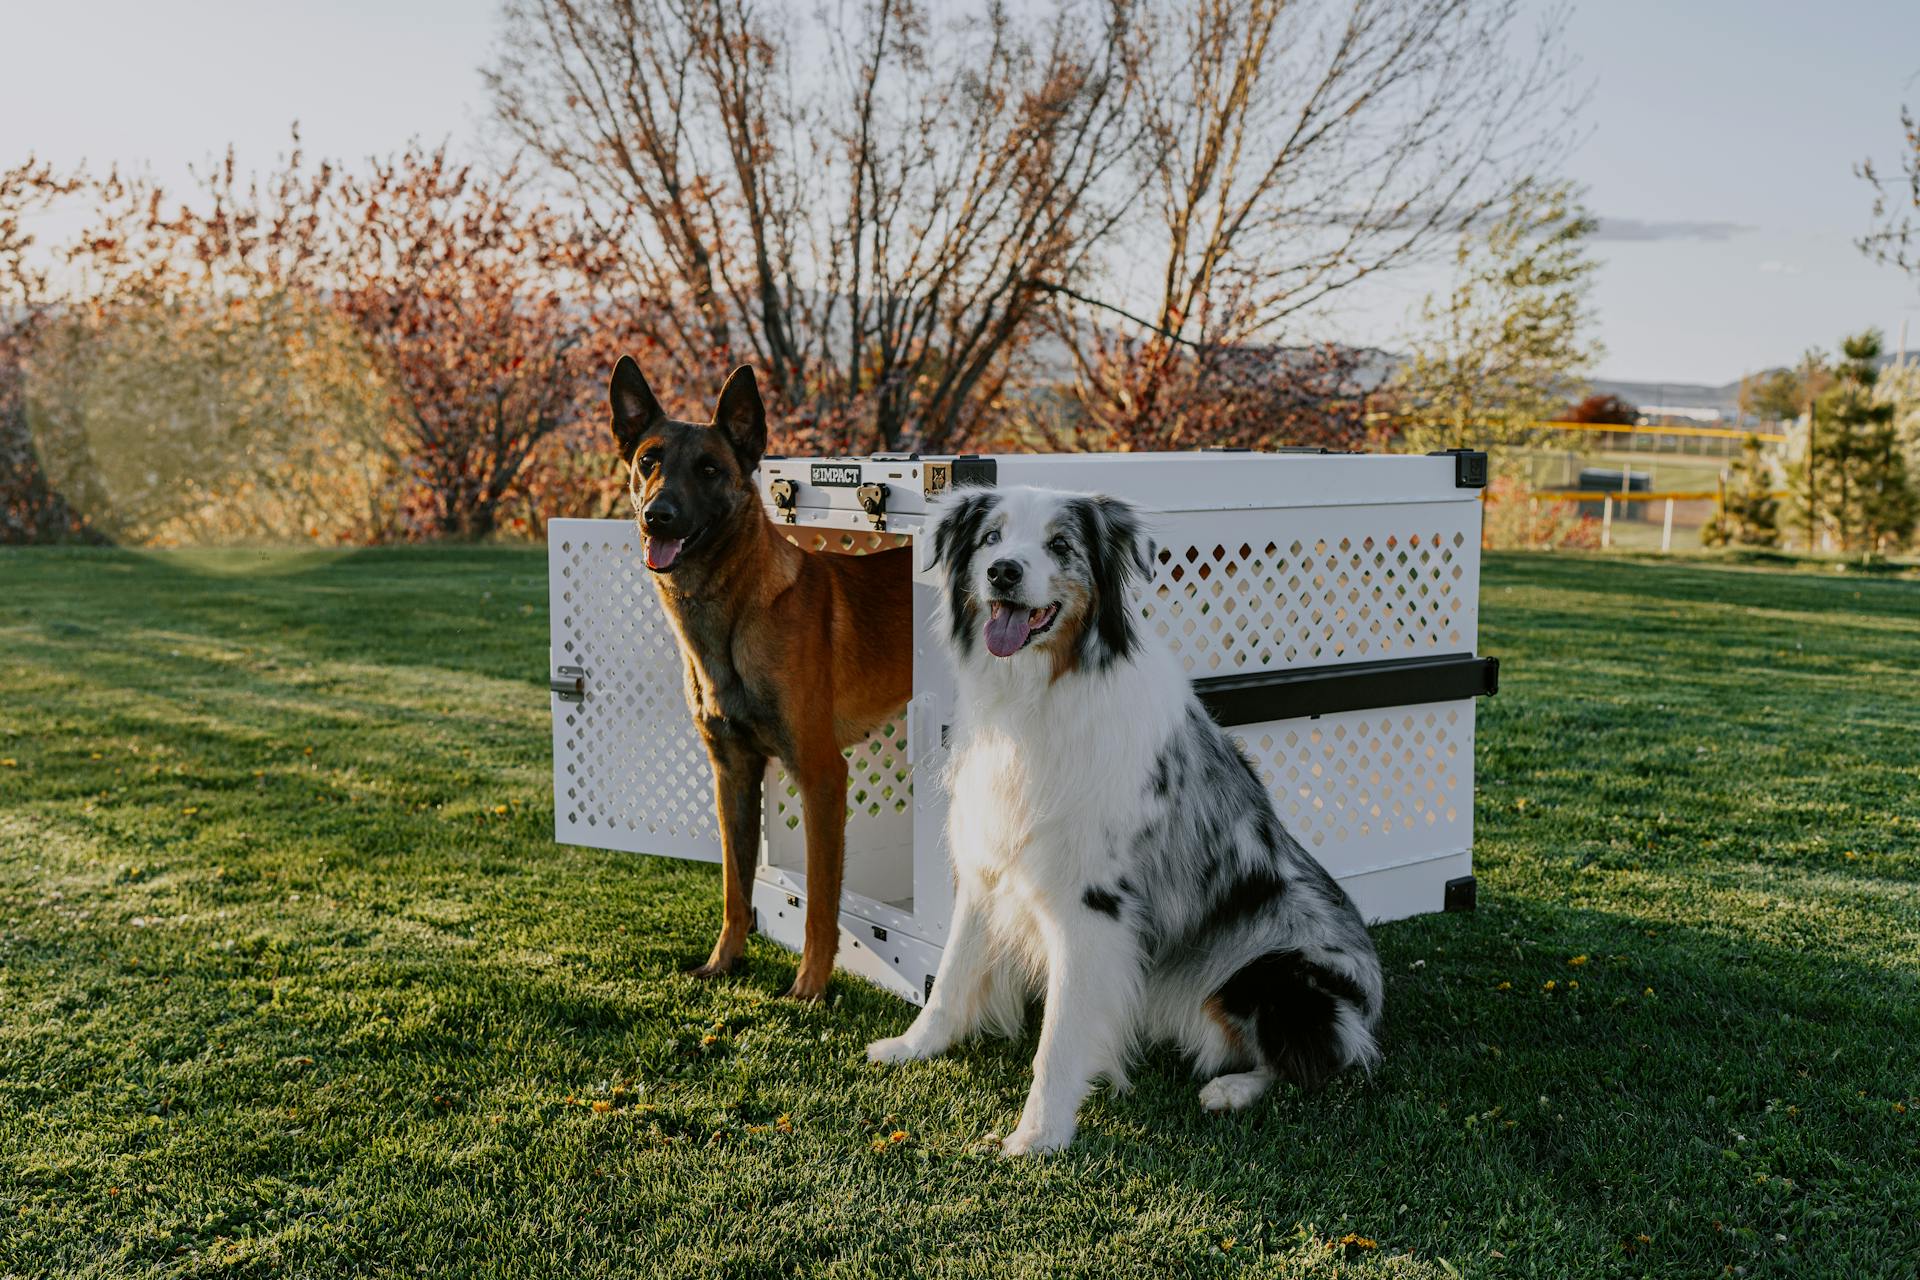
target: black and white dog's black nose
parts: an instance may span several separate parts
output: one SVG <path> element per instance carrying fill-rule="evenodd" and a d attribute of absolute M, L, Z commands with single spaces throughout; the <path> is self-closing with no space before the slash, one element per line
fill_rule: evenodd
<path fill-rule="evenodd" d="M 988 566 L 986 573 L 989 584 L 996 589 L 1011 589 L 1018 586 L 1023 578 L 1023 568 L 1018 561 L 1011 559 L 999 559 Z"/>

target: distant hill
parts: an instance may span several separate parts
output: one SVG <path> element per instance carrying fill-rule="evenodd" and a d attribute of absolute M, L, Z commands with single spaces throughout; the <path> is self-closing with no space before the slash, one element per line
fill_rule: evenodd
<path fill-rule="evenodd" d="M 1645 412 L 1659 408 L 1672 417 L 1692 417 L 1701 421 L 1736 421 L 1739 414 L 1740 380 L 1717 385 L 1686 382 L 1652 382 L 1597 378 L 1588 381 L 1591 394 L 1617 395 Z M 1067 381 L 1073 377 L 1072 361 L 1065 344 L 1058 337 L 1049 335 L 1037 341 L 1027 355 L 1040 381 Z M 1384 385 L 1409 358 L 1403 353 L 1363 346 L 1354 378 L 1369 390 Z M 1281 361 L 1308 354 L 1312 348 L 1284 344 L 1258 349 Z M 1888 353 L 1879 360 L 1883 369 L 1893 366 L 1899 357 Z M 1920 353 L 1908 352 L 1908 364 L 1920 364 Z"/>
<path fill-rule="evenodd" d="M 1589 382 L 1593 393 L 1616 395 L 1645 411 L 1658 407 L 1671 411 L 1679 410 L 1705 417 L 1711 413 L 1721 419 L 1730 420 L 1738 417 L 1740 382 L 1715 385 L 1688 383 L 1656 383 L 1594 379 Z"/>

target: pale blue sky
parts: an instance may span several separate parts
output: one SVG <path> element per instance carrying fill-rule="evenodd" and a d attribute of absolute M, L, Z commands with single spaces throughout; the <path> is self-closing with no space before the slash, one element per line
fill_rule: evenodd
<path fill-rule="evenodd" d="M 1611 229 L 1594 248 L 1603 262 L 1595 291 L 1609 378 L 1722 382 L 1793 358 L 1808 344 L 1831 346 L 1843 332 L 1877 323 L 1895 340 L 1904 316 L 1920 349 L 1920 287 L 1864 260 L 1850 243 L 1865 227 L 1872 196 L 1851 168 L 1868 154 L 1890 164 L 1900 140 L 1897 113 L 1902 100 L 1920 107 L 1920 2 L 1839 0 L 1819 5 L 1772 0 L 1583 0 L 1573 16 L 1572 41 L 1594 83 L 1589 135 L 1568 166 Z M 496 19 L 489 0 L 352 0 L 327 5 L 280 0 L 70 4 L 0 0 L 0 29 L 8 36 L 0 85 L 0 164 L 31 150 L 56 161 L 145 162 L 165 177 L 235 141 L 244 158 L 268 159 L 284 145 L 288 122 L 300 118 L 311 151 L 352 157 L 394 149 L 413 135 L 473 141 L 486 122 L 479 68 L 491 47 Z M 1441 278 L 1418 272 L 1349 299 L 1324 325 L 1339 337 L 1392 347 L 1414 302 Z"/>

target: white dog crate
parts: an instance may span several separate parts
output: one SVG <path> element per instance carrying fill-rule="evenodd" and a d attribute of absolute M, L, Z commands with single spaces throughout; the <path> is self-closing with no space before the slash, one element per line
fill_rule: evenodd
<path fill-rule="evenodd" d="M 1245 747 L 1288 829 L 1340 880 L 1370 922 L 1471 905 L 1475 697 L 1495 690 L 1496 662 L 1476 656 L 1483 455 L 1377 456 L 1310 452 L 767 459 L 758 477 L 768 513 L 805 546 L 858 553 L 911 540 L 922 527 L 930 495 L 965 482 L 1106 492 L 1144 511 L 1156 545 L 1155 574 L 1137 602 L 1146 634 L 1178 653 L 1212 712 Z M 549 524 L 556 838 L 563 843 L 718 862 L 721 852 L 709 764 L 683 699 L 682 659 L 642 560 L 632 521 L 559 519 Z M 850 771 L 840 965 L 918 1003 L 930 988 L 952 907 L 941 780 L 955 687 L 933 620 L 938 589 L 925 543 L 915 556 L 913 696 L 900 717 L 848 751 Z M 799 797 L 777 763 L 769 771 L 754 907 L 760 931 L 791 949 L 800 947 L 807 886 Z"/>

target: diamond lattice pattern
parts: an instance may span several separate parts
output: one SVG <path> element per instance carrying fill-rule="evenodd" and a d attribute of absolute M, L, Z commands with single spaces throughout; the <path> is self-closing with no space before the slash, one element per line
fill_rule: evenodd
<path fill-rule="evenodd" d="M 905 723 L 903 718 L 885 724 L 863 741 L 842 751 L 849 764 L 847 803 L 848 847 L 854 846 L 864 820 L 878 819 L 884 814 L 907 814 L 912 807 L 912 774 L 905 752 Z M 769 771 L 770 820 L 790 830 L 798 829 L 804 813 L 798 787 L 777 762 Z"/>
<path fill-rule="evenodd" d="M 694 848 L 704 857 L 718 846 L 710 764 L 687 709 L 677 640 L 642 566 L 631 525 L 607 521 L 609 536 L 570 536 L 561 542 L 557 561 L 562 580 L 556 602 L 564 638 L 554 655 L 554 665 L 576 665 L 588 671 L 586 700 L 577 704 L 556 703 L 564 713 L 555 746 L 559 749 L 557 811 L 564 824 L 584 829 L 592 844 L 633 840 L 650 851 L 685 855 Z"/>
<path fill-rule="evenodd" d="M 1376 847 L 1387 860 L 1398 845 L 1423 850 L 1451 845 L 1434 837 L 1472 815 L 1472 707 L 1470 703 L 1358 712 L 1238 728 L 1232 732 L 1275 799 L 1277 811 L 1290 832 L 1310 849 L 1361 843 Z"/>
<path fill-rule="evenodd" d="M 1470 650 L 1475 629 L 1475 591 L 1466 533 L 1426 529 L 1249 541 L 1243 538 L 1181 539 L 1161 548 L 1141 612 L 1150 630 L 1169 644 L 1193 677 Z"/>

